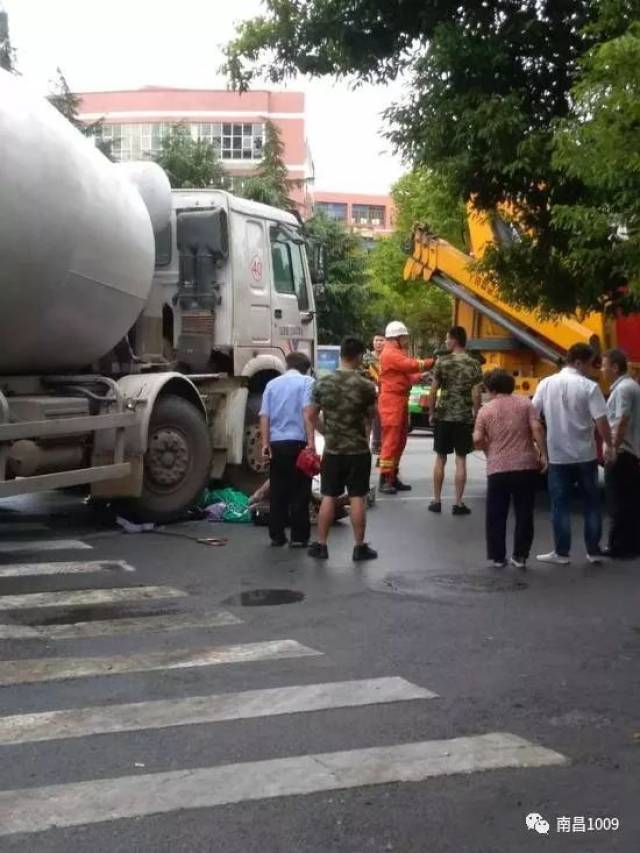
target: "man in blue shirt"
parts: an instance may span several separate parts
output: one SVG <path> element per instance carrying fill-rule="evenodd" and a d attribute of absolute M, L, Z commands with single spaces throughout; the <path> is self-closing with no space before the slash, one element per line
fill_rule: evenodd
<path fill-rule="evenodd" d="M 290 519 L 291 531 L 291 547 L 307 547 L 310 535 L 309 507 L 311 496 L 311 479 L 295 466 L 300 451 L 306 447 L 314 448 L 315 438 L 311 416 L 313 409 L 311 398 L 313 379 L 307 375 L 311 365 L 308 357 L 302 352 L 292 352 L 286 358 L 287 370 L 285 374 L 270 381 L 264 391 L 260 413 L 260 424 L 263 456 L 270 460 L 270 500 L 269 529 L 272 546 L 283 546 L 287 542 L 285 528 Z"/>

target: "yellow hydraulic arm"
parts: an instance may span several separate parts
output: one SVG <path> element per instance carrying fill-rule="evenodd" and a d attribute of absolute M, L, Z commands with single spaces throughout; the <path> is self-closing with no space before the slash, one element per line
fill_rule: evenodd
<path fill-rule="evenodd" d="M 468 216 L 472 255 L 467 255 L 422 227 L 415 227 L 413 238 L 413 252 L 405 264 L 404 279 L 432 281 L 454 296 L 454 322 L 465 327 L 470 338 L 475 339 L 476 348 L 482 351 L 490 365 L 505 367 L 516 375 L 517 389 L 530 394 L 540 378 L 554 370 L 572 344 L 582 342 L 602 347 L 607 333 L 603 314 L 591 314 L 584 317 L 568 316 L 552 320 L 542 320 L 533 312 L 518 308 L 501 299 L 489 282 L 472 270 L 473 260 L 481 258 L 488 244 L 498 240 L 490 215 L 470 209 Z"/>

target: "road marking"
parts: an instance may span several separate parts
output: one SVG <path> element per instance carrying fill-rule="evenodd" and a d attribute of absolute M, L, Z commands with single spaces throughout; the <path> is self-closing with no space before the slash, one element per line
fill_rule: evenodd
<path fill-rule="evenodd" d="M 46 658 L 0 661 L 0 685 L 14 684 L 160 670 L 167 670 L 266 660 L 317 655 L 323 654 L 292 640 L 288 639 L 209 648 L 195 652 L 183 649 L 149 653 L 145 654 L 87 658 Z"/>
<path fill-rule="evenodd" d="M 27 627 L 19 625 L 0 624 L 0 639 L 15 639 L 33 637 L 50 640 L 77 638 L 96 636 L 114 636 L 142 632 L 158 632 L 201 628 L 222 627 L 235 624 L 242 624 L 242 620 L 227 611 L 218 611 L 210 614 L 186 614 L 182 613 L 123 618 L 110 620 L 99 620 L 53 625 Z"/>
<path fill-rule="evenodd" d="M 0 792 L 0 834 L 8 835 L 172 812 L 183 809 L 206 808 L 233 803 L 399 782 L 420 782 L 433 777 L 503 768 L 538 767 L 567 764 L 565 756 L 507 733 L 492 733 L 477 736 L 406 744 L 167 772 Z"/>
<path fill-rule="evenodd" d="M 0 595 L 0 610 L 7 610 L 52 607 L 73 607 L 143 601 L 154 599 L 162 599 L 183 597 L 188 596 L 186 592 L 172 587 L 158 586 L 143 586 L 141 587 L 79 590 L 21 594 L 17 595 Z"/>
<path fill-rule="evenodd" d="M 130 572 L 135 572 L 134 568 L 125 561 L 119 560 L 101 560 L 100 561 L 72 562 L 30 563 L 0 566 L 0 578 L 7 577 L 15 577 L 49 575 L 87 573 L 118 570 Z"/>
<path fill-rule="evenodd" d="M 53 540 L 35 540 L 37 541 L 18 540 L 0 541 L 0 553 L 6 553 L 27 552 L 32 553 L 45 551 L 66 550 L 91 550 L 92 546 L 79 540 L 51 539 Z"/>
<path fill-rule="evenodd" d="M 255 690 L 237 693 L 191 697 L 179 699 L 94 707 L 0 717 L 0 745 L 15 744 L 80 737 L 99 734 L 152 729 L 235 720 L 404 701 L 436 698 L 437 694 L 413 684 L 400 677 L 383 678 Z"/>
<path fill-rule="evenodd" d="M 38 638 L 39 636 L 38 631 L 34 628 L 27 626 L 11 624 L 0 624 L 0 640 L 7 639 L 23 639 Z"/>

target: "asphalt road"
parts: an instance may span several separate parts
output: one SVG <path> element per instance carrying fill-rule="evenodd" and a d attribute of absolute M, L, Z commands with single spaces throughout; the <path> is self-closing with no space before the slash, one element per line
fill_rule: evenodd
<path fill-rule="evenodd" d="M 507 853 L 523 851 L 629 851 L 640 850 L 638 783 L 640 777 L 639 562 L 587 565 L 577 523 L 573 562 L 567 569 L 532 564 L 526 574 L 484 566 L 484 466 L 474 456 L 467 498 L 471 517 L 451 517 L 449 499 L 440 518 L 426 512 L 431 462 L 431 438 L 411 437 L 403 471 L 414 492 L 381 500 L 370 514 L 370 541 L 381 553 L 376 563 L 353 565 L 348 523 L 333 529 L 328 564 L 316 564 L 299 551 L 269 549 L 264 529 L 193 521 L 145 534 L 124 534 L 86 509 L 77 495 L 44 496 L 0 504 L 0 851 L 75 853 L 202 851 L 241 853 L 364 851 Z M 235 596 L 258 589 L 293 590 L 303 599 L 281 606 L 243 607 Z M 551 550 L 545 494 L 539 494 L 535 551 Z M 227 536 L 227 545 L 213 548 L 193 541 L 202 536 Z M 526 827 L 531 812 L 547 820 L 547 834 Z"/>

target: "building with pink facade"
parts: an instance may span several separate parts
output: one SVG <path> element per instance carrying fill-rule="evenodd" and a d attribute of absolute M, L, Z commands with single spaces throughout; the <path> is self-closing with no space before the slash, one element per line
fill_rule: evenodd
<path fill-rule="evenodd" d="M 306 137 L 305 120 L 305 95 L 299 92 L 253 91 L 242 94 L 223 90 L 207 90 L 147 87 L 138 90 L 78 93 L 80 100 L 79 117 L 86 122 L 101 121 L 101 133 L 104 139 L 111 141 L 114 158 L 121 160 L 141 159 L 159 151 L 161 138 L 172 124 L 183 123 L 188 125 L 194 138 L 205 140 L 213 144 L 229 175 L 236 180 L 254 174 L 261 159 L 266 120 L 270 120 L 280 128 L 284 145 L 284 159 L 291 179 L 300 182 L 292 191 L 292 196 L 299 204 L 302 212 L 310 213 L 309 183 L 313 180 L 313 163 Z"/>
<path fill-rule="evenodd" d="M 385 195 L 380 195 L 319 191 L 313 191 L 314 211 L 321 211 L 331 218 L 342 222 L 355 230 L 364 237 L 382 237 L 392 232 L 394 224 L 394 207 L 392 197 Z"/>

